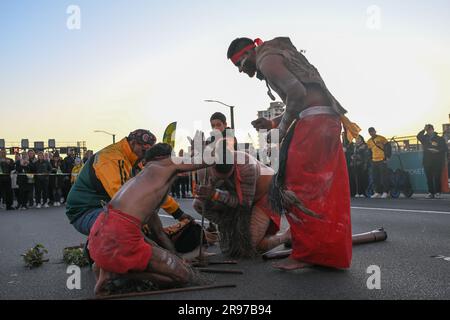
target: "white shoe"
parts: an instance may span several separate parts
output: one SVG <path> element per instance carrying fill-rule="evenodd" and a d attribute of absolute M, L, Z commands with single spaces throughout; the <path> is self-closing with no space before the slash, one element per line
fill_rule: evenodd
<path fill-rule="evenodd" d="M 379 198 L 382 196 L 378 193 L 376 193 L 371 196 L 372 199 Z"/>
<path fill-rule="evenodd" d="M 434 199 L 434 195 L 430 193 L 425 197 L 428 199 Z"/>
<path fill-rule="evenodd" d="M 44 205 L 44 208 L 49 208 L 49 206 L 46 202 Z"/>
<path fill-rule="evenodd" d="M 437 193 L 433 196 L 437 199 L 440 199 L 441 198 L 441 194 L 439 193 Z"/>
<path fill-rule="evenodd" d="M 59 202 L 55 202 L 54 205 L 54 207 L 60 207 L 60 203 Z"/>
<path fill-rule="evenodd" d="M 388 192 L 387 194 L 386 192 L 382 194 L 381 198 L 384 199 L 388 198 Z"/>
<path fill-rule="evenodd" d="M 36 208 L 39 209 L 41 209 L 41 204 L 37 204 Z"/>

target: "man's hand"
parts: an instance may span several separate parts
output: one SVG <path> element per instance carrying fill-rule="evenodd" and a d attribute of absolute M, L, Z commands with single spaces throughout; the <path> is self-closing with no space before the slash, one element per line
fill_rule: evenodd
<path fill-rule="evenodd" d="M 204 132 L 197 130 L 195 134 L 193 140 L 191 137 L 187 137 L 191 147 L 191 157 L 195 156 L 202 155 L 205 145 L 206 145 Z"/>
<path fill-rule="evenodd" d="M 209 185 L 197 185 L 196 188 L 196 196 L 198 199 L 205 200 L 210 200 L 213 196 L 215 193 L 215 189 L 213 186 Z"/>
<path fill-rule="evenodd" d="M 272 121 L 265 118 L 260 118 L 258 119 L 251 122 L 251 123 L 253 126 L 257 131 L 262 130 L 268 130 L 272 129 Z"/>
<path fill-rule="evenodd" d="M 184 220 L 188 219 L 186 220 L 193 221 L 194 219 L 194 218 L 188 214 L 184 213 L 178 220 L 180 221 Z"/>

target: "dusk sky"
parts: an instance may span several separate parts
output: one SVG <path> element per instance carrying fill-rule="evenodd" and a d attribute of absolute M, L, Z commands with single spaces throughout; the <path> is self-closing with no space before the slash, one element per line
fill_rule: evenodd
<path fill-rule="evenodd" d="M 0 2 L 0 107 L 2 111 L 0 137 L 9 142 L 27 138 L 31 141 L 54 138 L 58 141 L 86 141 L 89 148 L 96 151 L 111 142 L 111 137 L 93 131 L 104 130 L 117 134 L 117 140 L 137 128 L 148 128 L 161 140 L 164 129 L 170 122 L 178 121 L 177 148 L 185 146 L 186 138 L 197 126 L 209 131 L 209 117 L 215 110 L 229 115 L 228 107 L 205 103 L 204 99 L 215 99 L 234 105 L 238 140 L 248 142 L 248 133 L 255 134 L 250 124 L 258 110 L 266 109 L 270 102 L 264 82 L 240 74 L 225 57 L 228 46 L 233 39 L 241 36 L 269 40 L 277 36 L 289 36 L 297 49 L 306 49 L 306 56 L 318 69 L 331 92 L 349 112 L 348 117 L 363 129 L 363 135 L 367 137 L 367 128 L 373 126 L 385 137 L 417 134 L 426 123 L 432 123 L 440 132 L 450 113 L 450 1 L 190 1 L 98 0 L 44 1 L 4 0 Z M 71 15 L 66 12 L 70 5 L 77 5 L 81 11 L 80 29 L 70 30 L 66 24 Z"/>

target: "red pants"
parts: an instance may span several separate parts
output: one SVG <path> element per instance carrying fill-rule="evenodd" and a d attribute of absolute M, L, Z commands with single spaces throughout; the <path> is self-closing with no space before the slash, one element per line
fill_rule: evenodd
<path fill-rule="evenodd" d="M 141 222 L 136 218 L 114 209 L 108 207 L 108 211 L 100 214 L 95 223 L 91 229 L 89 237 L 89 251 L 91 257 L 99 267 L 106 271 L 119 274 L 124 274 L 130 271 L 142 271 L 146 270 L 152 255 L 152 246 L 145 241 L 141 229 Z"/>
<path fill-rule="evenodd" d="M 321 114 L 300 119 L 296 126 L 294 135 L 289 148 L 286 169 L 286 188 L 294 192 L 307 208 L 322 215 L 322 219 L 313 218 L 305 214 L 295 207 L 291 209 L 292 214 L 301 219 L 303 223 L 288 215 L 287 217 L 291 227 L 292 243 L 293 251 L 291 257 L 312 264 L 338 268 L 350 268 L 352 253 L 352 242 L 349 181 L 346 163 L 342 145 L 340 140 L 341 126 L 340 120 L 337 116 Z"/>

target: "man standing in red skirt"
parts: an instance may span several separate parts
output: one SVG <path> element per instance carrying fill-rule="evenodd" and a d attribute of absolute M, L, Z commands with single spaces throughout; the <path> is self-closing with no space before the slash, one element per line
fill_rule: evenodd
<path fill-rule="evenodd" d="M 303 54 L 297 50 L 288 38 L 279 37 L 265 42 L 259 39 L 254 41 L 248 38 L 238 38 L 230 44 L 227 56 L 238 69 L 250 76 L 266 81 L 269 96 L 274 100 L 271 89 L 277 93 L 286 105 L 286 112 L 276 120 L 258 119 L 251 124 L 257 129 L 278 129 L 281 142 L 279 170 L 273 180 L 269 196 L 273 209 L 281 214 L 285 213 L 290 225 L 293 251 L 290 257 L 273 266 L 283 270 L 295 270 L 310 265 L 317 265 L 343 269 L 350 267 L 352 255 L 352 238 L 350 208 L 350 195 L 348 174 L 340 136 L 343 125 L 351 141 L 356 136 L 360 129 L 343 115 L 347 112 L 328 90 L 316 68 L 310 64 Z"/>

